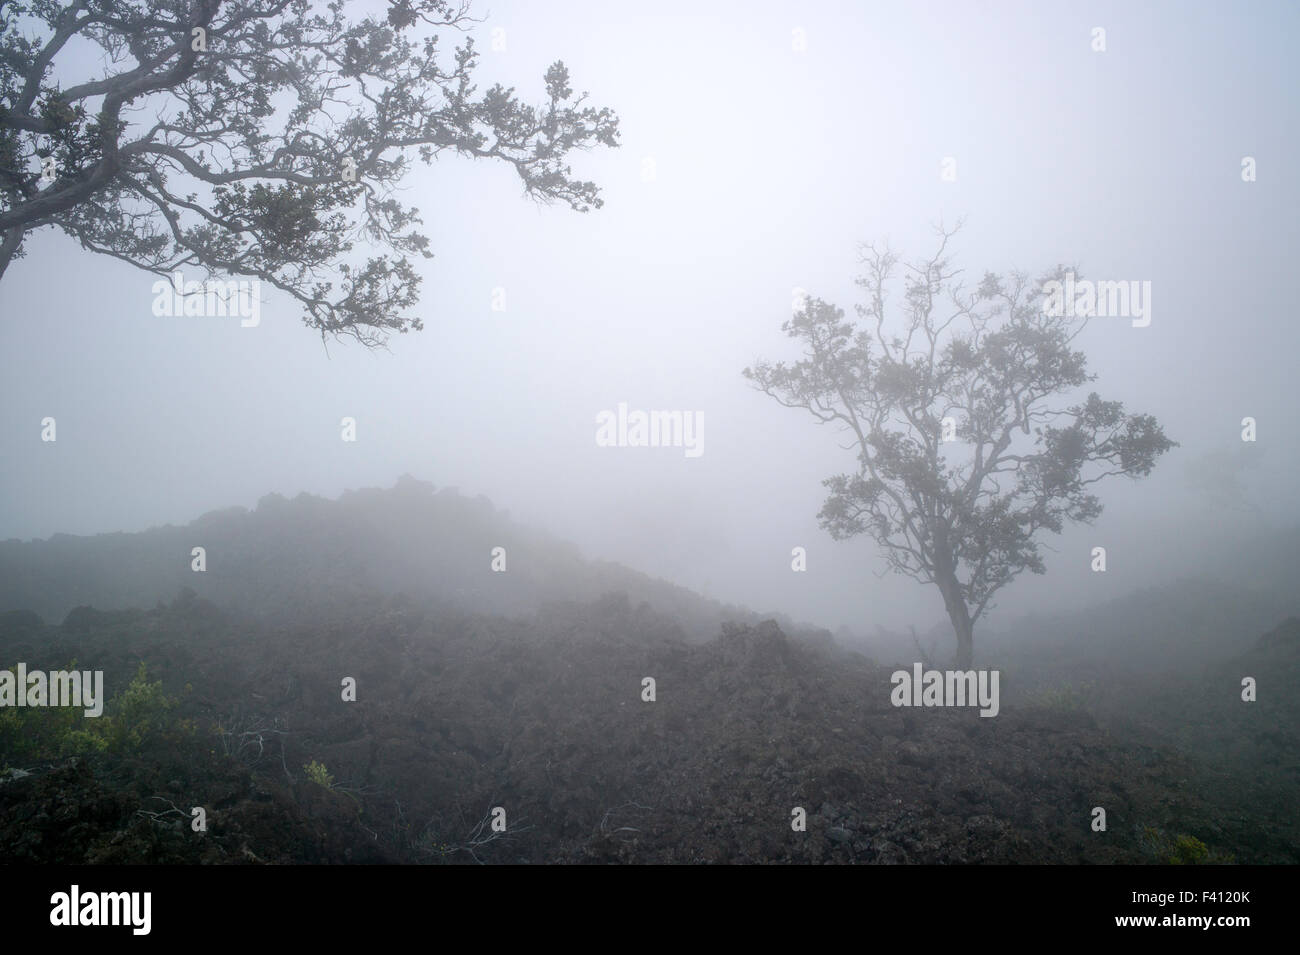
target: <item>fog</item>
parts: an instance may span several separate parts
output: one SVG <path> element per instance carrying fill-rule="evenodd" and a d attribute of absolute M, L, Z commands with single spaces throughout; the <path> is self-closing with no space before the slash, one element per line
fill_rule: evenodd
<path fill-rule="evenodd" d="M 220 865 L 266 866 L 260 894 L 290 912 L 330 910 L 326 931 L 429 913 L 425 879 L 338 877 L 338 865 L 925 864 L 928 892 L 881 874 L 870 894 L 893 919 L 1014 931 L 1039 912 L 1077 932 L 1092 925 L 1247 926 L 1270 897 L 1258 874 L 1300 864 L 1300 513 L 1295 403 L 1299 119 L 1296 4 L 940 2 L 634 4 L 468 0 L 118 0 L 0 3 L 0 864 L 22 868 L 6 901 L 17 925 L 114 925 L 141 934 L 189 931 L 193 898 L 220 899 L 232 884 L 189 885 Z M 1227 880 L 1143 879 L 1132 866 L 1236 865 Z M 965 865 L 997 867 L 978 887 L 934 884 Z"/>
<path fill-rule="evenodd" d="M 619 113 L 622 146 L 572 156 L 574 172 L 599 184 L 605 205 L 586 214 L 529 201 L 508 166 L 451 157 L 413 169 L 401 198 L 420 206 L 435 258 L 420 262 L 422 332 L 392 337 L 386 350 L 320 339 L 287 296 L 265 287 L 259 324 L 153 315 L 153 277 L 42 229 L 0 282 L 0 539 L 144 530 L 277 493 L 338 497 L 345 489 L 391 486 L 402 473 L 487 498 L 517 519 L 577 543 L 585 556 L 614 560 L 720 599 L 831 628 L 928 627 L 946 618 L 935 588 L 886 573 L 873 541 L 834 542 L 817 524 L 826 478 L 856 468 L 843 436 L 757 393 L 740 373 L 759 360 L 794 360 L 798 347 L 781 332 L 799 288 L 853 312 L 860 242 L 887 238 L 908 259 L 932 252 L 934 223 L 965 221 L 951 248 L 967 275 L 1074 264 L 1084 278 L 1150 281 L 1150 325 L 1099 317 L 1079 339 L 1102 396 L 1155 416 L 1178 446 L 1145 479 L 1102 484 L 1103 516 L 1050 537 L 1046 576 L 1025 575 L 1000 593 L 992 629 L 1023 613 L 1077 610 L 1188 574 L 1235 575 L 1224 559 L 1298 522 L 1293 366 L 1300 342 L 1291 299 L 1300 187 L 1287 165 L 1300 149 L 1294 105 L 1296 7 L 1263 3 L 1236 17 L 1220 4 L 1000 5 L 996 16 L 972 4 L 709 4 L 694 8 L 500 2 L 479 10 L 480 85 L 500 82 L 538 100 L 545 67 L 563 58 L 576 88 Z M 702 454 L 671 448 L 604 448 L 595 443 L 597 415 L 620 406 L 698 413 Z M 1094 545 L 1108 550 L 1108 573 L 1089 570 Z M 807 548 L 807 573 L 791 572 L 791 548 Z M 45 416 L 58 419 L 58 442 L 39 440 Z M 341 418 L 355 417 L 357 441 L 340 441 Z M 1258 441 L 1240 440 L 1245 416 L 1258 420 Z M 1256 159 L 1258 180 L 1242 181 L 1243 157 Z M 1105 52 L 1094 51 L 1094 27 L 1105 28 Z"/>

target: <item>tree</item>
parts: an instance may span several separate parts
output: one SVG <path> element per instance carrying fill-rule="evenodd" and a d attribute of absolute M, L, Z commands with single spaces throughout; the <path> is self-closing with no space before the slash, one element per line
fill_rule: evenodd
<path fill-rule="evenodd" d="M 1047 305 L 1051 280 L 1064 281 L 1064 266 L 1033 282 L 1023 273 L 986 274 L 975 289 L 965 288 L 946 251 L 954 229 L 938 228 L 938 251 L 929 259 L 905 265 L 901 327 L 887 332 L 886 300 L 901 260 L 887 246 L 863 245 L 861 257 L 866 303 L 857 307 L 860 325 L 845 320 L 843 309 L 807 296 L 783 331 L 804 344 L 804 358 L 792 364 L 761 362 L 743 372 L 755 387 L 787 407 L 806 409 L 821 423 L 838 425 L 858 453 L 858 473 L 837 475 L 823 482 L 830 491 L 818 519 L 835 540 L 867 533 L 882 547 L 888 569 L 938 587 L 956 635 L 958 667 L 971 667 L 974 627 L 997 592 L 1024 571 L 1045 572 L 1037 539 L 1045 531 L 1059 534 L 1066 521 L 1090 522 L 1102 512 L 1091 485 L 1113 475 L 1146 476 L 1159 456 L 1174 446 L 1151 415 L 1126 414 L 1121 404 L 1090 394 L 1080 403 L 1062 407 L 1063 395 L 1096 378 L 1087 372 L 1085 354 L 1070 347 L 1088 320 Z"/>
<path fill-rule="evenodd" d="M 499 84 L 479 96 L 472 82 L 478 57 L 471 38 L 444 57 L 441 31 L 464 29 L 470 21 L 467 5 L 456 0 L 389 0 L 386 18 L 348 21 L 343 0 L 319 7 L 308 0 L 77 0 L 0 2 L 0 277 L 23 252 L 24 237 L 43 226 L 59 228 L 90 249 L 165 277 L 184 267 L 267 282 L 298 299 L 308 327 L 376 346 L 392 331 L 421 330 L 422 321 L 404 312 L 417 302 L 419 280 L 407 255 L 431 256 L 418 211 L 393 197 L 415 154 L 427 164 L 446 151 L 510 163 L 535 201 L 559 201 L 582 213 L 601 204 L 596 184 L 574 178 L 566 161 L 571 151 L 618 144 L 618 119 L 609 109 L 586 106 L 587 93 L 575 96 L 562 61 L 545 72 L 546 104 L 527 106 Z M 100 60 L 104 75 L 65 86 L 52 80 L 56 63 L 66 61 L 65 74 Z M 348 255 L 357 245 L 383 253 L 354 264 Z"/>

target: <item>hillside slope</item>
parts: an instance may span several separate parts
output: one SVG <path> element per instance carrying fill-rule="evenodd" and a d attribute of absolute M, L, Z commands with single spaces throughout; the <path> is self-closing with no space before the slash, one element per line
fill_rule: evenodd
<path fill-rule="evenodd" d="M 511 520 L 483 497 L 471 498 L 404 476 L 392 489 L 346 492 L 336 502 L 304 494 L 290 500 L 278 495 L 266 495 L 253 510 L 234 508 L 208 513 L 185 526 L 82 537 L 59 534 L 47 540 L 0 542 L 0 610 L 28 610 L 56 622 L 77 606 L 88 605 L 104 610 L 154 606 L 187 587 L 221 608 L 284 623 L 313 607 L 346 605 L 369 592 L 400 593 L 462 609 L 507 614 L 533 612 L 549 601 L 592 601 L 609 592 L 625 592 L 633 603 L 644 601 L 677 618 L 689 636 L 706 640 L 725 620 L 757 621 L 758 614 L 702 597 L 689 590 L 616 564 L 584 559 L 574 545 Z M 206 550 L 206 571 L 191 570 L 193 547 Z M 492 571 L 493 549 L 504 548 L 506 572 Z"/>

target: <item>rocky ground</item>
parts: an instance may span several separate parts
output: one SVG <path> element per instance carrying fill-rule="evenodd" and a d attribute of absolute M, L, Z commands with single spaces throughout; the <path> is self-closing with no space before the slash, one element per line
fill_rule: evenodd
<path fill-rule="evenodd" d="M 1007 705 L 992 719 L 971 710 L 894 708 L 889 701 L 890 669 L 829 644 L 792 639 L 773 623 L 728 627 L 709 643 L 688 643 L 672 620 L 615 597 L 513 620 L 418 607 L 397 597 L 322 609 L 314 621 L 274 629 L 231 617 L 190 596 L 151 611 L 75 611 L 58 627 L 24 613 L 0 616 L 0 664 L 103 669 L 111 698 L 142 662 L 176 702 L 166 721 L 128 750 L 20 760 L 0 749 L 0 861 L 12 863 L 666 862 L 949 863 L 1300 862 L 1300 839 L 1293 811 L 1297 780 L 1294 710 L 1277 699 L 1279 683 L 1294 685 L 1300 623 L 1262 639 L 1250 666 L 1271 676 L 1274 695 L 1243 705 L 1230 694 L 1205 705 L 1195 689 L 1149 694 L 1130 712 L 1095 712 L 1071 699 Z M 191 807 L 204 807 L 207 831 L 191 831 Z M 1092 831 L 1092 810 L 1106 810 L 1106 832 Z M 356 680 L 356 702 L 342 700 L 342 682 Z M 642 699 L 646 677 L 654 679 L 655 701 Z M 313 762 L 329 773 L 313 780 L 305 767 Z M 1189 739 L 1199 724 L 1220 734 Z M 806 830 L 790 825 L 802 808 Z M 499 806 L 504 832 L 490 825 Z"/>

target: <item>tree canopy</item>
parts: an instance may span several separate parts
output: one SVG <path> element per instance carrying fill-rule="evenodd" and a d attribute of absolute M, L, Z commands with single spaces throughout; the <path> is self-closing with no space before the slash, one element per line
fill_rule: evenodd
<path fill-rule="evenodd" d="M 510 163 L 529 197 L 583 211 L 602 205 L 596 184 L 576 178 L 567 162 L 572 151 L 618 144 L 618 119 L 610 109 L 587 105 L 587 93 L 575 94 L 566 67 L 557 60 L 544 74 L 544 103 L 530 106 L 500 84 L 479 93 L 474 81 L 479 56 L 470 37 L 450 51 L 443 39 L 472 23 L 467 4 L 444 0 L 389 0 L 385 17 L 349 20 L 342 0 L 322 6 L 306 0 L 77 0 L 0 2 L 0 278 L 23 252 L 25 237 L 42 226 L 59 228 L 88 248 L 165 277 L 183 268 L 260 280 L 293 296 L 303 309 L 305 323 L 321 333 L 379 345 L 391 331 L 421 330 L 423 321 L 411 312 L 421 282 L 409 257 L 431 257 L 419 210 L 394 195 L 416 156 L 427 164 L 446 152 Z M 94 64 L 103 64 L 100 75 L 66 81 Z"/>

